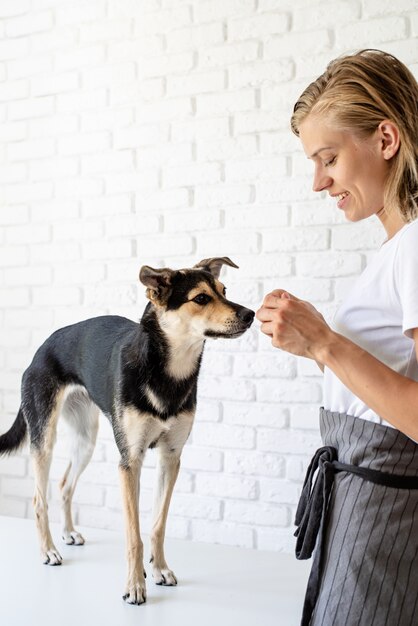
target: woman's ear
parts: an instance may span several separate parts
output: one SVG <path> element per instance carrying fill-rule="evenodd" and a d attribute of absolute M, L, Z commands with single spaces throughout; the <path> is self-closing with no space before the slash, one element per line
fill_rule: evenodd
<path fill-rule="evenodd" d="M 385 160 L 390 160 L 398 152 L 400 144 L 400 137 L 399 130 L 396 124 L 389 120 L 383 120 L 378 127 L 379 138 L 381 142 L 381 154 Z"/>

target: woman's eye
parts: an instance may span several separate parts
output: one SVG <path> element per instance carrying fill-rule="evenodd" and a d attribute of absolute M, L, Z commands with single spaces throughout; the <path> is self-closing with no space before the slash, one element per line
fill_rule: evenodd
<path fill-rule="evenodd" d="M 336 160 L 336 159 L 335 155 L 333 158 L 328 161 L 324 163 L 325 167 L 326 167 L 330 166 L 334 164 Z"/>
<path fill-rule="evenodd" d="M 211 301 L 211 297 L 206 294 L 200 294 L 193 298 L 193 301 L 200 305 L 204 305 Z"/>

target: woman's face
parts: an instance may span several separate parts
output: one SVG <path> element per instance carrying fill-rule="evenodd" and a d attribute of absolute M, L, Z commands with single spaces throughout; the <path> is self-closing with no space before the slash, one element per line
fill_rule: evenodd
<path fill-rule="evenodd" d="M 347 131 L 340 130 L 319 116 L 306 116 L 298 129 L 305 153 L 314 163 L 313 191 L 327 191 L 331 197 L 334 197 L 338 208 L 343 211 L 349 221 L 358 221 L 377 214 L 384 224 L 384 212 L 383 208 L 385 183 L 389 172 L 389 161 L 384 155 L 384 135 L 378 130 L 364 140 Z"/>

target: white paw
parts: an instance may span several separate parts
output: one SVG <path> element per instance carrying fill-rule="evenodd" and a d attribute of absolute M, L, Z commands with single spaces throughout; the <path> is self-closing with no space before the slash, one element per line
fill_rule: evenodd
<path fill-rule="evenodd" d="M 156 566 L 153 566 L 153 574 L 154 582 L 158 585 L 169 586 L 173 586 L 177 585 L 177 579 L 173 571 L 168 568 L 169 567 L 164 567 L 160 568 Z"/>
<path fill-rule="evenodd" d="M 85 541 L 85 540 L 82 535 L 78 532 L 74 530 L 72 531 L 63 531 L 63 535 L 62 538 L 66 545 L 84 545 Z"/>
<path fill-rule="evenodd" d="M 57 565 L 61 565 L 62 561 L 62 557 L 61 556 L 55 547 L 54 546 L 49 549 L 48 549 L 44 552 L 42 552 L 42 561 L 44 564 L 53 565 L 53 566 Z"/>
<path fill-rule="evenodd" d="M 123 600 L 129 604 L 139 605 L 146 602 L 146 589 L 145 580 L 129 584 L 124 595 L 123 596 Z"/>

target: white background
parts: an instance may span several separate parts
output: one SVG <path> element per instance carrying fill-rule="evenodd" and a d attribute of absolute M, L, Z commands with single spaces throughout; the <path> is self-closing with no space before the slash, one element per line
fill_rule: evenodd
<path fill-rule="evenodd" d="M 137 280 L 140 265 L 187 267 L 208 256 L 229 255 L 241 268 L 223 273 L 229 298 L 256 309 L 267 291 L 277 286 L 311 300 L 329 321 L 345 290 L 384 237 L 375 222 L 345 225 L 334 202 L 311 192 L 311 167 L 288 126 L 293 104 L 306 85 L 324 70 L 328 60 L 363 47 L 376 47 L 394 53 L 418 75 L 418 14 L 416 0 L 315 1 L 301 0 L 0 0 L 0 431 L 5 431 L 13 421 L 19 405 L 20 378 L 38 345 L 56 328 L 99 314 L 114 313 L 138 320 L 145 305 L 144 290 Z M 256 325 L 240 340 L 207 343 L 200 383 L 196 424 L 186 448 L 169 518 L 168 534 L 175 537 L 265 549 L 292 551 L 293 516 L 305 468 L 319 441 L 317 410 L 321 402 L 321 375 L 312 363 L 275 351 Z M 76 493 L 76 519 L 81 524 L 109 528 L 122 527 L 116 448 L 109 428 L 103 417 L 97 449 Z M 20 455 L 0 460 L 0 514 L 32 517 L 33 480 L 26 447 Z M 149 530 L 155 453 L 150 450 L 142 476 L 141 511 L 144 530 Z M 58 443 L 51 475 L 51 519 L 59 516 L 58 483 L 66 466 L 64 445 Z"/>

